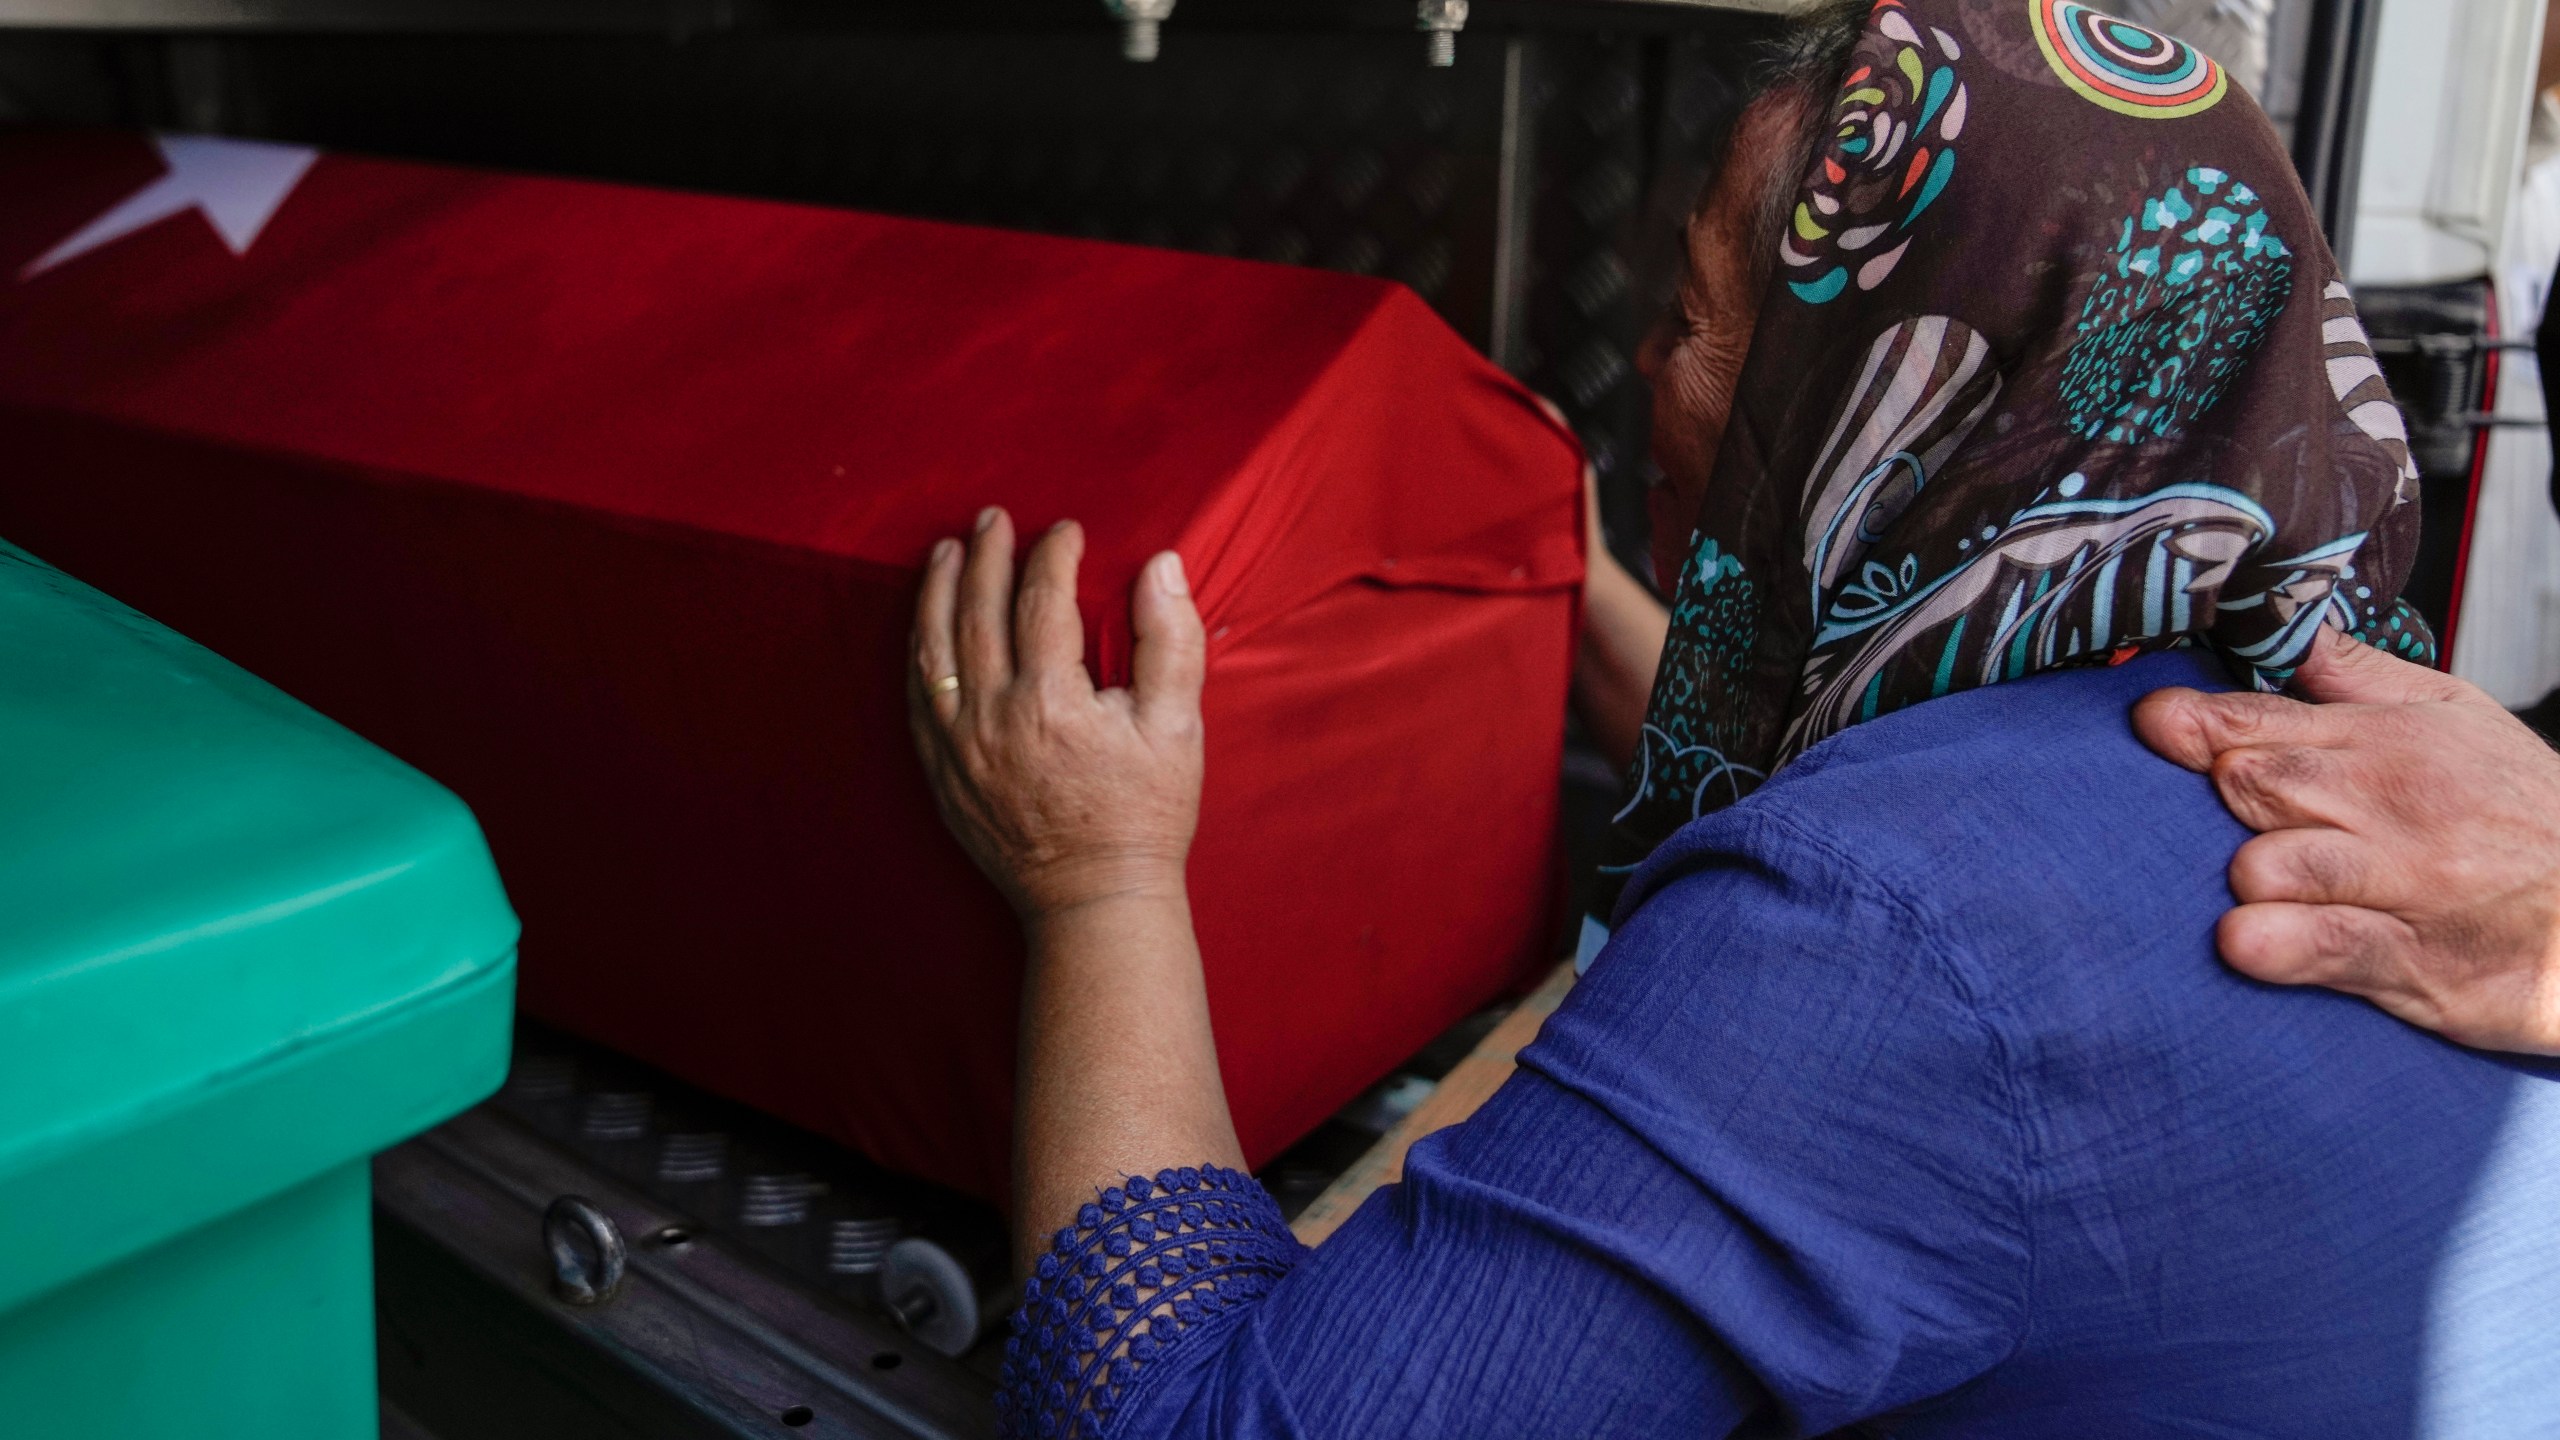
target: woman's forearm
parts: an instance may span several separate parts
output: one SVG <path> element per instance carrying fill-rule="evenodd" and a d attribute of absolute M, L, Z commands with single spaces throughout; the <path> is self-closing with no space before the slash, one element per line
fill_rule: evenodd
<path fill-rule="evenodd" d="M 1054 526 L 1033 545 L 1015 586 L 1011 518 L 993 507 L 981 513 L 971 539 L 936 544 L 919 593 L 907 698 L 919 753 L 947 826 L 1021 916 L 1028 948 L 1020 1050 L 1015 1189 L 1017 1258 L 1027 1263 L 1097 1190 L 1127 1175 L 1206 1164 L 1240 1168 L 1239 1148 L 1225 1108 L 1183 878 L 1201 794 L 1205 634 L 1178 554 L 1153 556 L 1132 591 L 1131 686 L 1098 691 L 1083 663 L 1084 636 L 1076 598 L 1083 532 L 1069 521 Z"/>
<path fill-rule="evenodd" d="M 1024 1268 L 1098 1191 L 1130 1175 L 1209 1163 L 1241 1170 L 1243 1158 L 1224 1099 L 1187 897 L 1177 885 L 1112 895 L 1028 922 L 1029 957 L 1022 1014 L 1014 1224 L 1017 1263 Z"/>
<path fill-rule="evenodd" d="M 1661 602 L 1603 551 L 1595 551 L 1585 593 L 1585 617 L 1575 661 L 1573 694 L 1576 711 L 1588 731 L 1612 763 L 1624 768 L 1635 755 L 1668 628 L 1668 612 Z"/>

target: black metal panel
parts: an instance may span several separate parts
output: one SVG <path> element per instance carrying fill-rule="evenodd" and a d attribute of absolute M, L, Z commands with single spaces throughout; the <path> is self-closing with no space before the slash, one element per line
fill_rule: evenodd
<path fill-rule="evenodd" d="M 281 40 L 242 46 L 237 81 L 242 129 L 332 147 L 797 200 L 1310 265 L 1392 278 L 1411 285 L 1479 346 L 1487 336 L 1502 94 L 1498 64 L 1427 70 L 1399 37 L 1197 35 L 1156 65 L 1128 65 L 1107 33 L 1079 34 L 733 36 L 674 46 L 653 40 Z"/>
<path fill-rule="evenodd" d="M 1650 456 L 1650 392 L 1636 364 L 1646 334 L 1668 313 L 1683 264 L 1682 228 L 1721 142 L 1744 103 L 1749 43 L 1730 28 L 1706 28 L 1670 37 L 1623 34 L 1539 39 L 1525 99 L 1536 133 L 1524 306 L 1527 343 L 1517 355 L 1503 357 L 1526 382 L 1561 405 L 1583 438 L 1600 481 L 1604 521 L 1620 558 L 1639 575 L 1650 574 L 1645 492 L 1659 476 Z"/>
<path fill-rule="evenodd" d="M 924 6 L 901 0 L 17 0 L 0 10 L 0 30 L 106 33 L 206 34 L 245 33 L 358 34 L 620 33 L 682 36 L 730 31 L 859 29 L 1091 31 L 1118 27 L 1103 0 L 939 0 Z M 1782 0 L 1474 0 L 1464 35 L 1498 34 L 1525 28 L 1615 28 L 1669 32 L 1693 26 L 1710 9 L 1765 13 Z M 1417 18 L 1414 0 L 1182 0 L 1167 32 L 1176 38 L 1223 29 L 1414 32 Z"/>

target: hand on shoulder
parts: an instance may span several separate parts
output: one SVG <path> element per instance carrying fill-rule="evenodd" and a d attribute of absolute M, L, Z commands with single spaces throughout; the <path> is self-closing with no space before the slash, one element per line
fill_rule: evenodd
<path fill-rule="evenodd" d="M 2560 754 L 2476 687 L 2324 630 L 2293 686 L 2315 704 L 2273 695 L 2164 690 L 2145 698 L 2132 715 L 2138 734 L 2166 759 L 2213 778 L 2227 806 L 2259 834 L 2239 850 L 2229 872 L 2237 906 L 2220 922 L 2219 949 L 2233 968 L 2270 983 L 2325 985 L 2365 997 L 2397 1017 L 2477 1048 L 2560 1055 Z"/>

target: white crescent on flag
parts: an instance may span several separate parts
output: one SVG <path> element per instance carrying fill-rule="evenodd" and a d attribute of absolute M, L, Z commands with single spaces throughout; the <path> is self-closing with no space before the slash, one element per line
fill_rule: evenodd
<path fill-rule="evenodd" d="M 202 136 L 154 135 L 153 141 L 169 169 L 64 239 L 19 271 L 23 281 L 176 214 L 198 209 L 235 256 L 244 254 L 320 153 L 312 148 Z"/>

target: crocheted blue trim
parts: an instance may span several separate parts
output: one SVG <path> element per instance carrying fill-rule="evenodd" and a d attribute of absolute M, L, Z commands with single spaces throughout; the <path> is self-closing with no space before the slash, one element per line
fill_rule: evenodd
<path fill-rule="evenodd" d="M 1001 1434 L 1011 1440 L 1100 1440 L 1148 1367 L 1205 1331 L 1223 1328 L 1259 1302 L 1304 1253 L 1268 1193 L 1250 1175 L 1205 1165 L 1127 1179 L 1080 1208 L 1075 1224 L 1059 1231 L 1028 1284 L 1024 1305 L 1014 1314 L 997 1396 Z"/>

